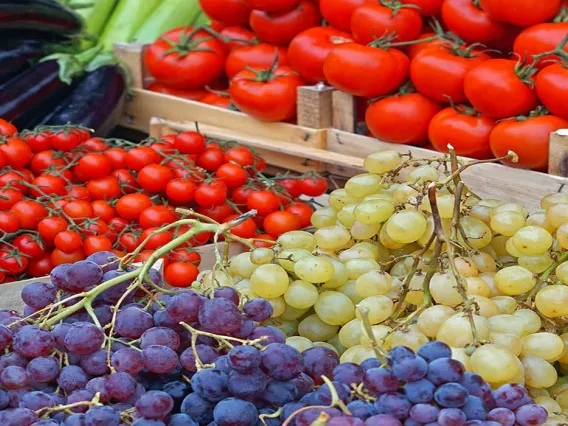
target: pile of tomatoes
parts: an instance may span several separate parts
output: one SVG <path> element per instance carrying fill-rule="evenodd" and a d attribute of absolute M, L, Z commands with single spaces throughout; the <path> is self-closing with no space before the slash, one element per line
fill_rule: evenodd
<path fill-rule="evenodd" d="M 556 0 L 200 0 L 203 10 L 214 20 L 209 28 L 177 28 L 149 47 L 145 55 L 146 65 L 157 80 L 151 89 L 200 101 L 221 107 L 238 109 L 262 120 L 293 122 L 296 110 L 296 90 L 298 86 L 323 82 L 356 96 L 359 101 L 360 115 L 371 135 L 385 141 L 423 146 L 445 152 L 451 143 L 459 155 L 480 158 L 501 157 L 513 149 L 520 157 L 517 167 L 546 170 L 548 157 L 548 137 L 551 132 L 568 126 L 568 113 L 564 103 L 568 96 L 568 46 L 557 49 L 568 33 L 568 1 Z"/>
<path fill-rule="evenodd" d="M 0 283 L 30 277 L 45 276 L 58 264 L 75 262 L 99 251 L 113 251 L 120 256 L 132 252 L 156 229 L 180 219 L 175 207 L 191 208 L 198 214 L 223 223 L 251 209 L 257 209 L 258 215 L 233 228 L 232 233 L 240 237 L 274 241 L 281 233 L 309 226 L 313 210 L 309 203 L 297 200 L 301 196 L 315 197 L 327 192 L 327 181 L 315 175 L 293 177 L 284 176 L 269 178 L 262 174 L 265 162 L 248 148 L 234 144 L 208 141 L 199 132 L 187 132 L 144 141 L 137 145 L 122 140 L 93 138 L 87 129 L 70 126 L 19 132 L 9 123 L 0 119 Z M 208 243 L 212 235 L 199 234 L 186 246 L 173 251 L 165 261 L 165 278 L 173 286 L 187 285 L 197 276 L 200 257 L 192 248 Z M 153 235 L 143 247 L 138 260 L 144 260 L 157 248 L 166 244 L 189 228 L 180 227 Z"/>

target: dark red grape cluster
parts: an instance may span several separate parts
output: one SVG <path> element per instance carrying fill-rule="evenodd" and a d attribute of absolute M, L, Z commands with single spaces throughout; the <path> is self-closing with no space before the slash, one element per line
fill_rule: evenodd
<path fill-rule="evenodd" d="M 526 390 L 518 385 L 506 385 L 495 391 L 478 375 L 466 372 L 462 364 L 451 358 L 450 348 L 441 342 L 428 342 L 416 353 L 405 347 L 396 347 L 390 351 L 383 366 L 375 357 L 360 364 L 340 363 L 337 352 L 325 347 L 313 347 L 301 353 L 285 343 L 285 335 L 276 327 L 261 325 L 274 313 L 271 304 L 262 298 L 244 302 L 234 288 L 220 287 L 205 295 L 190 290 L 160 295 L 161 276 L 151 271 L 140 285 L 129 278 L 133 267 L 121 270 L 113 253 L 102 252 L 76 263 L 60 265 L 51 273 L 51 283 L 32 283 L 23 290 L 22 297 L 26 304 L 26 319 L 14 311 L 0 311 L 0 348 L 5 352 L 0 358 L 0 425 L 6 426 L 309 426 L 316 421 L 329 426 L 533 426 L 546 422 L 547 412 L 530 399 Z"/>

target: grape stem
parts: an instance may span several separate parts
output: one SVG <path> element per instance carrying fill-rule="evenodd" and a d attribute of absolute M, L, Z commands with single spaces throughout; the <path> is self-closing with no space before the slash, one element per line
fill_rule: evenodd
<path fill-rule="evenodd" d="M 260 422 L 265 426 L 267 426 L 267 425 L 264 419 L 267 418 L 273 419 L 277 419 L 281 414 L 282 410 L 281 406 L 278 410 L 271 414 L 260 414 L 259 417 Z"/>
<path fill-rule="evenodd" d="M 529 294 L 525 302 L 531 309 L 534 309 L 533 299 L 538 291 L 540 290 L 554 272 L 559 265 L 567 261 L 568 261 L 568 252 L 565 252 L 550 266 L 540 275 L 538 281 Z"/>
<path fill-rule="evenodd" d="M 376 357 L 382 364 L 386 364 L 389 357 L 387 352 L 380 346 L 378 344 L 374 334 L 368 317 L 368 309 L 364 308 L 356 307 L 358 314 L 363 325 L 363 331 L 367 338 L 370 342 Z"/>
<path fill-rule="evenodd" d="M 89 407 L 93 406 L 98 406 L 102 405 L 100 402 L 100 394 L 101 393 L 97 392 L 91 401 L 79 401 L 71 404 L 55 406 L 50 408 L 41 408 L 35 411 L 36 415 L 40 415 L 41 412 L 41 418 L 47 418 L 50 413 L 57 411 L 62 411 L 71 412 L 70 410 L 73 408 L 87 405 Z"/>
<path fill-rule="evenodd" d="M 184 322 L 180 322 L 179 324 L 188 330 L 191 334 L 196 336 L 200 335 L 210 337 L 223 343 L 230 348 L 235 347 L 229 341 L 239 342 L 244 345 L 254 346 L 263 351 L 264 347 L 260 344 L 266 340 L 265 336 L 252 340 L 246 340 L 233 337 L 229 336 L 225 336 L 211 333 L 196 329 L 192 327 L 188 324 Z"/>

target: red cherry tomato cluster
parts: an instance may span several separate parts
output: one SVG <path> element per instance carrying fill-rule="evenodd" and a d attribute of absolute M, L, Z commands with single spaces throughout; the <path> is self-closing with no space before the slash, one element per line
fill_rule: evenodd
<path fill-rule="evenodd" d="M 138 145 L 121 140 L 93 138 L 86 129 L 71 126 L 18 132 L 11 124 L 0 119 L 0 283 L 28 277 L 45 276 L 58 264 L 75 262 L 98 251 L 112 251 L 120 256 L 133 251 L 148 237 L 138 260 L 144 260 L 156 249 L 168 243 L 190 228 L 181 227 L 151 235 L 159 228 L 180 219 L 175 207 L 187 207 L 218 222 L 226 222 L 251 209 L 257 209 L 258 215 L 233 228 L 232 233 L 239 237 L 273 241 L 284 232 L 308 227 L 313 210 L 308 203 L 297 200 L 301 195 L 318 196 L 327 191 L 327 181 L 315 175 L 295 177 L 285 176 L 267 177 L 261 173 L 265 165 L 264 161 L 248 148 L 232 143 L 223 144 L 211 142 L 198 132 L 187 132 L 144 141 Z M 166 260 L 165 277 L 174 286 L 187 285 L 197 276 L 200 257 L 192 248 L 207 243 L 212 235 L 200 234 L 191 240 L 191 244 L 173 251 Z"/>
<path fill-rule="evenodd" d="M 370 133 L 383 141 L 424 146 L 445 152 L 451 143 L 458 154 L 482 159 L 505 156 L 512 149 L 520 157 L 516 167 L 547 170 L 549 132 L 568 126 L 568 114 L 564 103 L 568 96 L 568 44 L 561 45 L 568 33 L 568 5 L 562 0 L 267 0 L 200 0 L 202 8 L 214 21 L 209 28 L 177 28 L 149 47 L 145 57 L 148 68 L 157 81 L 150 89 L 191 99 L 226 108 L 232 107 L 262 120 L 275 121 L 293 121 L 296 110 L 296 88 L 301 85 L 325 82 L 370 103 L 363 116 Z"/>

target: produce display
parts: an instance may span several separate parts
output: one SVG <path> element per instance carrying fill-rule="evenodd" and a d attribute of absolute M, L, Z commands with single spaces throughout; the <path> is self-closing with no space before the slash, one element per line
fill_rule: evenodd
<path fill-rule="evenodd" d="M 17 133 L 15 127 L 0 119 L 0 132 L 3 136 L 0 145 L 0 283 L 48 275 L 53 268 L 63 263 L 75 262 L 100 251 L 113 250 L 119 257 L 132 251 L 149 237 L 138 260 L 147 258 L 157 249 L 188 229 L 184 227 L 155 232 L 158 228 L 185 217 L 176 207 L 190 208 L 203 219 L 224 222 L 254 208 L 260 213 L 231 229 L 234 235 L 244 238 L 257 237 L 269 241 L 288 231 L 308 227 L 313 210 L 308 198 L 322 195 L 327 189 L 327 181 L 317 175 L 268 177 L 262 174 L 265 162 L 249 149 L 232 142 L 223 143 L 206 140 L 199 132 L 185 132 L 158 140 L 150 139 L 137 144 L 121 140 L 93 138 L 87 129 L 75 126 L 43 127 Z M 175 286 L 188 286 L 198 274 L 199 254 L 191 249 L 204 244 L 213 238 L 213 234 L 203 234 L 168 255 L 164 272 L 168 284 Z M 297 198 L 306 194 L 305 203 Z"/>

